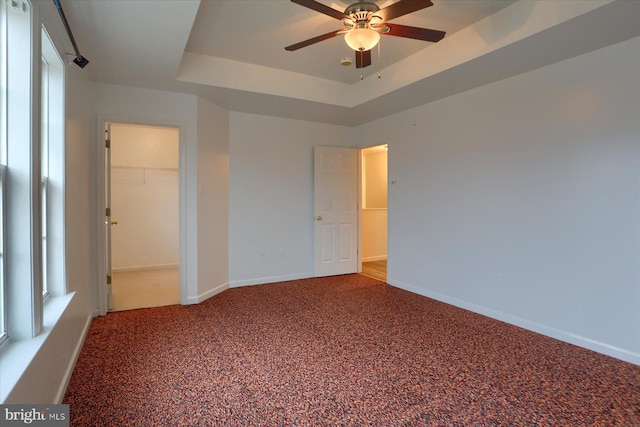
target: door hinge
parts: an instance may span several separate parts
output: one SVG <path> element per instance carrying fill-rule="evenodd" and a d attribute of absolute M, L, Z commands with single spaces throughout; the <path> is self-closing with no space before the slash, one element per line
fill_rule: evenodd
<path fill-rule="evenodd" d="M 105 142 L 105 146 L 108 150 L 111 146 L 111 141 L 110 139 L 106 139 Z"/>
<path fill-rule="evenodd" d="M 108 284 L 112 284 L 112 277 L 111 275 L 107 275 L 106 278 L 107 285 Z"/>
<path fill-rule="evenodd" d="M 105 216 L 110 217 L 111 215 L 111 210 L 110 208 L 106 208 L 105 212 Z"/>

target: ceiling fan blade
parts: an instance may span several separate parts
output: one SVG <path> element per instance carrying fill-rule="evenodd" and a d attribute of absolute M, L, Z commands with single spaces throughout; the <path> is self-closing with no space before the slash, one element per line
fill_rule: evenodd
<path fill-rule="evenodd" d="M 331 38 L 343 33 L 343 30 L 338 30 L 318 36 L 312 38 L 292 45 L 285 47 L 285 50 L 290 51 L 294 51 L 299 49 Z"/>
<path fill-rule="evenodd" d="M 367 50 L 369 51 L 355 51 L 356 67 L 357 68 L 363 68 L 368 66 L 371 65 L 372 61 L 371 54 L 371 50 Z"/>
<path fill-rule="evenodd" d="M 291 0 L 292 2 L 311 9 L 329 16 L 339 20 L 341 20 L 348 17 L 344 13 L 332 8 L 313 0 Z"/>
<path fill-rule="evenodd" d="M 382 34 L 414 39 L 432 42 L 438 42 L 447 34 L 443 31 L 422 28 L 393 24 L 385 24 L 389 28 L 389 32 L 383 32 Z"/>
<path fill-rule="evenodd" d="M 384 22 L 391 20 L 427 7 L 433 6 L 433 3 L 429 0 L 400 0 L 395 3 L 387 7 L 380 10 L 375 14 L 382 18 Z"/>

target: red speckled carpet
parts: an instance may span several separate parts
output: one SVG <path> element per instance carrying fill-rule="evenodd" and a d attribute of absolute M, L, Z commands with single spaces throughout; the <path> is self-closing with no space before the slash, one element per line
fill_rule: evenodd
<path fill-rule="evenodd" d="M 70 405 L 71 426 L 529 426 L 640 426 L 640 367 L 543 336 L 386 285 L 358 274 L 230 289 L 198 305 L 161 307 L 112 313 L 93 321 L 63 402 Z"/>

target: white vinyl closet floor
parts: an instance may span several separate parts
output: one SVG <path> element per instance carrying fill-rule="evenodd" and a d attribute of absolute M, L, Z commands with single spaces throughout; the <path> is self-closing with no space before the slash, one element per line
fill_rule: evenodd
<path fill-rule="evenodd" d="M 113 303 L 112 311 L 117 311 L 171 305 L 180 303 L 180 284 L 179 269 L 160 269 L 114 273 L 112 281 Z"/>

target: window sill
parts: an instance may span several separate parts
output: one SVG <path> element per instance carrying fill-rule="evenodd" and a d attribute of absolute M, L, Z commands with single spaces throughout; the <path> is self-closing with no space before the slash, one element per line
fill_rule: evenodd
<path fill-rule="evenodd" d="M 44 344 L 47 340 L 51 332 L 63 315 L 75 295 L 75 292 L 59 297 L 48 296 L 44 304 L 44 310 L 43 327 L 41 333 L 37 336 L 31 339 L 18 341 L 14 341 L 10 338 L 0 346 L 0 403 L 4 402 L 19 381 L 22 376 L 27 370 Z"/>

